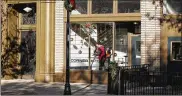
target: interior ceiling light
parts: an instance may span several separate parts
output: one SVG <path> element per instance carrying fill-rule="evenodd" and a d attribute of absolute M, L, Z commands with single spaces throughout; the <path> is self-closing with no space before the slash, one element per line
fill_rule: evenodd
<path fill-rule="evenodd" d="M 139 23 L 135 22 L 134 22 L 135 25 Z"/>
<path fill-rule="evenodd" d="M 25 7 L 23 10 L 27 12 L 27 13 L 31 11 L 33 9 L 29 7 Z"/>

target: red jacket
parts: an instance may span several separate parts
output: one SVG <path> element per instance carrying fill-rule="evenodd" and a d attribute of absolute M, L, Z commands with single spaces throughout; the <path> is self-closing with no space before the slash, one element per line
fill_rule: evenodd
<path fill-rule="evenodd" d="M 98 46 L 98 50 L 100 51 L 99 57 L 99 60 L 103 59 L 101 58 L 106 59 L 105 49 L 104 46 L 100 46 L 99 48 Z"/>

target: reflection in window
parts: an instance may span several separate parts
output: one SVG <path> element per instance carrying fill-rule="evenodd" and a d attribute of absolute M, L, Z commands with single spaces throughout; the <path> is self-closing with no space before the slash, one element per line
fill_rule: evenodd
<path fill-rule="evenodd" d="M 140 11 L 140 0 L 118 0 L 118 13 L 139 13 Z"/>
<path fill-rule="evenodd" d="M 140 22 L 134 22 L 135 28 L 135 34 L 141 34 L 141 26 Z"/>
<path fill-rule="evenodd" d="M 93 34 L 97 33 L 95 31 L 95 27 L 94 27 L 89 30 L 87 30 L 89 29 L 85 27 L 86 23 L 71 23 L 71 38 L 72 38 L 74 43 L 76 44 L 74 45 L 79 44 L 83 45 L 83 44 L 87 45 L 88 44 L 85 44 L 89 42 L 88 37 L 88 32 L 91 31 L 91 40 L 90 43 L 92 46 L 95 45 L 97 39 L 94 37 L 93 36 L 92 38 Z M 82 38 L 80 40 L 77 38 Z M 92 26 L 94 25 L 93 23 Z M 75 43 L 78 42 L 80 43 Z M 82 42 L 83 41 L 85 42 Z"/>
<path fill-rule="evenodd" d="M 121 28 L 121 25 L 120 27 L 121 24 L 118 24 L 116 27 L 116 47 L 115 47 L 117 51 L 124 52 L 128 51 L 127 50 L 127 30 L 128 32 L 127 28 Z"/>
<path fill-rule="evenodd" d="M 97 42 L 99 42 L 107 48 L 112 47 L 113 38 L 112 31 L 112 23 L 97 23 L 97 33 L 98 31 L 97 36 Z"/>
<path fill-rule="evenodd" d="M 93 47 L 96 43 L 97 42 L 101 43 L 103 45 L 108 48 L 111 47 L 112 47 L 113 38 L 112 27 L 112 23 L 93 23 L 90 25 L 94 26 L 89 30 L 91 33 L 91 44 Z M 87 43 L 89 42 L 87 38 L 88 38 L 88 30 L 84 27 L 85 25 L 85 23 L 72 23 L 71 26 L 72 31 L 71 32 L 71 38 L 74 38 L 77 40 L 78 40 L 77 38 L 82 38 Z M 76 42 L 78 42 L 73 39 L 73 43 Z M 75 43 L 77 44 L 79 43 Z"/>
<path fill-rule="evenodd" d="M 76 2 L 76 9 L 72 11 L 72 14 L 87 14 L 87 10 L 88 0 L 78 0 L 74 1 Z"/>
<path fill-rule="evenodd" d="M 164 0 L 163 9 L 164 14 L 177 14 L 182 13 L 182 5 L 181 7 L 182 3 L 182 0 Z"/>
<path fill-rule="evenodd" d="M 21 43 L 20 47 L 21 57 L 20 63 L 23 67 L 22 66 L 22 71 L 26 72 L 27 73 L 31 73 L 33 72 L 32 76 L 33 75 L 34 75 L 36 63 L 36 32 L 34 31 L 29 30 L 31 31 L 22 31 L 21 34 Z"/>
<path fill-rule="evenodd" d="M 180 48 L 180 44 L 182 43 L 179 42 L 172 42 L 172 60 L 178 60 L 182 60 L 181 56 L 181 54 L 182 48 Z M 181 58 L 181 59 L 180 59 L 180 58 Z"/>
<path fill-rule="evenodd" d="M 80 69 L 85 68 L 83 69 L 88 68 L 89 56 L 90 56 L 92 57 L 90 58 L 93 65 L 93 70 L 97 69 L 99 65 L 98 58 L 97 59 L 96 57 L 94 62 L 92 62 L 94 59 L 94 54 L 93 56 L 95 50 L 95 46 L 93 46 L 97 43 L 95 42 L 99 42 L 107 48 L 112 46 L 112 40 L 113 42 L 112 36 L 113 38 L 112 31 L 112 23 L 99 23 L 81 22 L 77 22 L 73 23 L 72 21 L 70 28 L 71 28 L 70 35 L 71 40 L 70 45 L 70 67 L 73 68 Z M 89 44 L 90 46 L 90 51 L 89 48 Z M 90 41 L 89 38 L 89 36 L 90 37 Z M 90 53 L 90 55 L 88 54 Z M 89 35 L 90 33 L 90 36 Z"/>
<path fill-rule="evenodd" d="M 92 0 L 92 13 L 95 14 L 109 13 L 112 13 L 113 11 L 113 0 Z"/>
<path fill-rule="evenodd" d="M 88 32 L 92 33 L 91 34 L 91 39 L 90 37 L 91 41 L 90 39 L 91 46 L 93 46 L 97 43 L 96 42 L 102 43 L 101 44 L 108 48 L 111 47 L 112 47 L 113 43 L 111 42 L 113 42 L 113 38 L 112 27 L 113 26 L 112 23 L 91 23 L 92 27 L 91 26 L 89 30 L 87 30 L 86 26 L 85 28 L 86 23 L 85 23 L 79 22 L 81 23 L 71 23 L 71 35 L 72 43 L 70 44 L 77 45 L 81 45 L 85 42 L 83 45 L 83 46 L 89 43 L 88 36 L 89 36 Z M 75 49 L 77 49 L 76 46 Z M 82 42 L 83 40 L 84 42 Z"/>
<path fill-rule="evenodd" d="M 140 56 L 141 54 L 141 41 L 136 41 L 136 55 Z"/>
<path fill-rule="evenodd" d="M 23 25 L 27 25 L 36 24 L 36 13 L 23 13 L 22 16 L 22 23 Z"/>

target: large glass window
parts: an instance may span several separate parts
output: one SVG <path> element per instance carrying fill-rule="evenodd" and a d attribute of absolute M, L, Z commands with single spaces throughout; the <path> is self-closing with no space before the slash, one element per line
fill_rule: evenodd
<path fill-rule="evenodd" d="M 107 48 L 112 47 L 113 38 L 112 31 L 112 23 L 98 23 L 96 24 L 97 26 L 97 42 L 99 42 Z"/>
<path fill-rule="evenodd" d="M 100 14 L 109 13 L 113 13 L 113 0 L 92 0 L 92 14 Z"/>
<path fill-rule="evenodd" d="M 182 60 L 182 55 L 181 57 L 182 53 L 181 55 L 182 48 L 180 47 L 181 43 L 179 42 L 172 42 L 172 51 L 171 49 L 172 53 L 171 59 L 174 60 Z"/>
<path fill-rule="evenodd" d="M 139 13 L 140 11 L 140 0 L 118 0 L 118 13 Z"/>
<path fill-rule="evenodd" d="M 115 37 L 116 35 L 115 40 L 115 56 L 116 54 L 115 59 L 118 63 L 119 64 L 125 64 L 122 62 L 125 62 L 125 57 L 123 57 L 127 55 L 128 42 L 127 37 L 128 30 L 127 25 L 126 23 L 116 23 L 116 28 Z"/>
<path fill-rule="evenodd" d="M 72 14 L 87 14 L 87 12 L 88 0 L 78 0 L 74 1 L 76 2 L 76 9 L 72 11 Z"/>
<path fill-rule="evenodd" d="M 164 0 L 163 9 L 164 14 L 179 14 L 180 13 L 181 15 L 182 11 L 182 0 Z"/>
<path fill-rule="evenodd" d="M 98 42 L 105 46 L 106 48 L 111 47 L 112 47 L 113 43 L 112 44 L 113 40 L 112 29 L 113 23 L 92 23 L 82 22 L 78 22 L 76 23 L 71 23 L 71 34 L 70 55 L 70 68 L 73 69 L 87 69 L 89 65 L 89 59 L 91 60 L 90 64 L 94 64 L 92 65 L 93 70 L 97 70 L 99 65 L 98 58 L 94 59 L 94 55 L 95 46 L 96 42 Z M 89 58 L 89 54 L 90 56 L 92 58 Z M 90 25 L 89 29 L 88 26 L 88 25 Z M 90 51 L 89 48 L 89 44 L 90 46 Z M 90 37 L 90 41 L 89 38 L 89 36 Z M 94 62 L 91 61 L 95 60 L 94 61 Z M 89 35 L 90 33 L 90 36 Z"/>

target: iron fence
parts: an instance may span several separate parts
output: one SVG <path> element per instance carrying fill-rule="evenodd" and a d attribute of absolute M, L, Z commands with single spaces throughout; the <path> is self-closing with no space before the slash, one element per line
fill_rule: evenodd
<path fill-rule="evenodd" d="M 182 95 L 182 73 L 178 72 L 164 72 L 158 71 L 160 72 L 155 71 L 155 72 L 147 70 L 149 69 L 149 66 L 145 65 L 144 66 L 142 65 L 143 66 L 118 67 L 117 72 L 116 78 L 115 79 L 111 79 L 111 76 L 109 76 L 108 89 L 108 94 L 112 94 L 119 95 L 117 94 L 124 95 Z M 109 75 L 111 75 L 110 73 L 109 71 Z"/>

